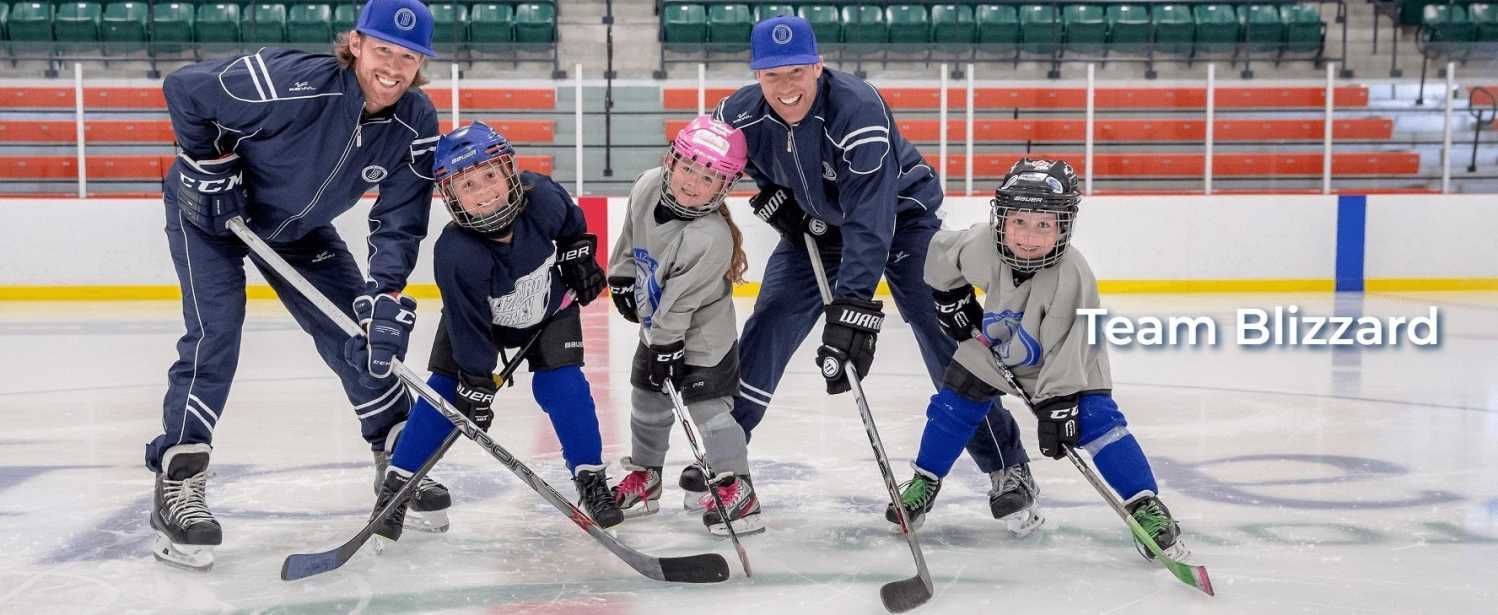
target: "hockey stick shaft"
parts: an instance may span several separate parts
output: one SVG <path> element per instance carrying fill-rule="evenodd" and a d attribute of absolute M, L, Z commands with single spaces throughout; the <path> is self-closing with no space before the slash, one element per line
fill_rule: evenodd
<path fill-rule="evenodd" d="M 476 443 L 587 533 L 641 574 L 657 580 L 692 582 L 715 582 L 728 579 L 727 562 L 715 554 L 664 559 L 645 555 L 621 543 L 501 446 L 430 387 L 413 371 L 398 360 L 391 360 L 392 373 L 449 420 L 465 436 Z M 338 327 L 350 336 L 363 335 L 362 331 L 350 316 L 339 309 L 248 227 L 241 218 L 233 218 L 226 224 L 246 245 Z"/>
<path fill-rule="evenodd" d="M 729 512 L 713 480 L 714 473 L 707 462 L 702 448 L 699 444 L 693 427 L 688 417 L 688 411 L 683 399 L 673 383 L 667 379 L 662 389 L 672 402 L 673 412 L 683 428 L 690 448 L 699 466 L 708 480 L 708 489 L 714 501 L 747 577 L 752 577 L 752 571 L 747 554 L 729 517 Z"/>
<path fill-rule="evenodd" d="M 884 482 L 898 519 L 902 534 L 906 540 L 917 566 L 917 575 L 915 579 L 893 582 L 881 588 L 881 596 L 884 600 L 886 608 L 894 612 L 903 612 L 928 601 L 935 590 L 924 556 L 900 498 L 897 485 L 860 380 L 861 376 L 851 362 L 844 362 L 844 372 L 853 394 L 864 427 Z M 810 234 L 802 235 L 824 305 L 832 303 L 833 299 L 829 283 L 816 241 Z M 919 587 L 909 581 L 918 580 Z"/>

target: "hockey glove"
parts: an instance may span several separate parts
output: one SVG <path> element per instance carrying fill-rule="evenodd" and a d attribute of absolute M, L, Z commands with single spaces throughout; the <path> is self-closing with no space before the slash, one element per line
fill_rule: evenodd
<path fill-rule="evenodd" d="M 360 381 L 365 387 L 375 389 L 387 387 L 385 380 L 390 376 L 393 360 L 404 360 L 415 318 L 416 300 L 393 292 L 358 297 L 354 302 L 353 309 L 356 318 L 366 333 L 362 336 L 351 338 L 344 345 L 344 360 L 352 366 L 365 372 L 371 379 L 361 374 Z"/>
<path fill-rule="evenodd" d="M 578 303 L 586 305 L 599 296 L 605 285 L 605 275 L 595 258 L 597 243 L 596 235 L 585 234 L 567 243 L 559 242 L 557 263 L 563 285 L 574 292 Z"/>
<path fill-rule="evenodd" d="M 225 224 L 232 218 L 245 216 L 247 197 L 242 177 L 241 165 L 238 155 L 234 154 L 217 159 L 205 161 L 196 161 L 184 154 L 179 154 L 177 163 L 178 183 L 174 191 L 177 205 L 184 218 L 201 230 L 211 235 L 222 236 L 229 235 Z"/>
<path fill-rule="evenodd" d="M 955 289 L 947 290 L 933 290 L 933 294 L 938 322 L 945 333 L 959 342 L 969 339 L 974 328 L 982 326 L 983 312 L 977 301 L 974 289 L 970 284 Z"/>
<path fill-rule="evenodd" d="M 664 385 L 668 380 L 675 388 L 680 389 L 685 370 L 684 355 L 684 340 L 664 345 L 647 345 L 650 359 L 649 368 L 647 379 L 650 386 L 659 391 L 664 391 Z"/>
<path fill-rule="evenodd" d="M 840 298 L 827 305 L 824 311 L 826 320 L 824 327 L 822 343 L 817 352 L 816 362 L 826 382 L 828 393 L 834 395 L 850 390 L 845 373 L 845 363 L 852 363 L 860 378 L 866 377 L 875 352 L 877 336 L 883 321 L 882 302 L 852 298 Z"/>
<path fill-rule="evenodd" d="M 803 232 L 817 239 L 820 249 L 841 244 L 841 236 L 837 229 L 818 219 L 807 215 L 798 204 L 790 190 L 778 186 L 770 185 L 762 189 L 750 199 L 750 204 L 755 216 L 769 224 L 787 241 L 797 245 L 801 244 Z"/>
<path fill-rule="evenodd" d="M 633 323 L 639 323 L 638 310 L 635 293 L 635 278 L 624 276 L 612 276 L 607 279 L 613 304 L 617 311 L 627 320 Z"/>
<path fill-rule="evenodd" d="M 481 430 L 487 432 L 493 421 L 492 404 L 498 389 L 492 376 L 476 376 L 460 372 L 457 385 L 454 406 L 465 416 L 478 425 Z"/>
<path fill-rule="evenodd" d="M 1053 459 L 1059 459 L 1065 456 L 1065 448 L 1074 447 L 1078 444 L 1079 426 L 1079 414 L 1075 395 L 1051 399 L 1038 403 L 1034 409 L 1038 419 L 1037 432 L 1040 450 L 1042 454 Z"/>

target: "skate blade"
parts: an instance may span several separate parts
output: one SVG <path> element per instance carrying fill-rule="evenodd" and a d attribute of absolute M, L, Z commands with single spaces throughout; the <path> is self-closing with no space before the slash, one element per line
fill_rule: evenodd
<path fill-rule="evenodd" d="M 164 534 L 157 532 L 152 554 L 156 560 L 173 567 L 194 572 L 208 572 L 212 569 L 213 561 L 212 545 L 197 546 L 173 544 Z"/>
<path fill-rule="evenodd" d="M 927 515 L 923 514 L 918 517 L 910 518 L 908 520 L 909 526 L 912 531 L 920 529 L 923 525 Z M 901 533 L 901 530 L 898 519 L 891 519 L 886 515 L 886 519 L 891 525 L 892 531 L 897 534 Z"/>
<path fill-rule="evenodd" d="M 766 526 L 760 514 L 754 514 L 732 522 L 735 533 L 740 537 L 762 533 L 766 531 Z M 713 536 L 724 537 L 729 537 L 728 529 L 722 522 L 707 527 L 709 531 Z"/>
<path fill-rule="evenodd" d="M 450 527 L 449 518 L 446 510 L 432 511 L 419 511 L 409 510 L 405 520 L 404 528 L 431 533 L 446 533 Z"/>
<path fill-rule="evenodd" d="M 698 492 L 686 491 L 683 500 L 683 509 L 687 511 L 696 513 L 706 511 L 706 506 L 700 499 L 708 495 L 708 492 Z"/>
<path fill-rule="evenodd" d="M 396 541 L 375 533 L 367 543 L 373 548 L 376 555 L 382 555 L 387 548 L 393 547 Z"/>
<path fill-rule="evenodd" d="M 1015 538 L 1023 538 L 1029 535 L 1044 525 L 1047 519 L 1038 513 L 1037 507 L 1032 507 L 1021 510 L 999 519 L 1005 526 L 1007 531 Z"/>
<path fill-rule="evenodd" d="M 641 505 L 633 506 L 622 510 L 625 520 L 638 518 L 655 514 L 659 511 L 659 504 L 658 500 L 647 500 L 642 501 Z"/>

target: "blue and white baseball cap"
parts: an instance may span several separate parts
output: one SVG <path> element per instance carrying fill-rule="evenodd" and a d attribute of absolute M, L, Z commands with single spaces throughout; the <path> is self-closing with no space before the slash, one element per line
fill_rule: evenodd
<path fill-rule="evenodd" d="M 431 49 L 434 26 L 434 18 L 427 6 L 418 0 L 368 0 L 359 16 L 355 31 L 401 46 L 428 57 L 436 55 Z"/>
<path fill-rule="evenodd" d="M 815 35 L 811 25 L 804 19 L 796 16 L 782 15 L 758 22 L 751 32 L 751 70 L 761 70 L 792 65 L 807 65 L 820 63 Z"/>

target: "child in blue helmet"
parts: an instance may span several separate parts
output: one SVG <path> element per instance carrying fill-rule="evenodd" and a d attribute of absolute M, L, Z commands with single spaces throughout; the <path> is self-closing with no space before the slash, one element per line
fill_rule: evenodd
<path fill-rule="evenodd" d="M 584 355 L 578 303 L 585 305 L 602 293 L 606 279 L 595 259 L 597 237 L 588 233 L 583 212 L 561 186 L 543 174 L 516 171 L 514 149 L 507 139 L 480 121 L 445 134 L 437 144 L 433 178 L 454 220 L 442 232 L 435 245 L 435 276 L 443 301 L 443 311 L 429 361 L 429 385 L 486 431 L 494 420 L 492 406 L 498 385 L 493 375 L 503 349 L 519 347 L 539 330 L 541 339 L 523 356 L 533 374 L 532 393 L 549 417 L 562 446 L 563 459 L 573 475 L 581 506 L 602 528 L 618 524 L 623 518 L 607 487 L 600 431 L 588 382 L 581 370 Z M 374 509 L 376 515 L 455 427 L 426 402 L 418 400 L 396 448 Z M 405 507 L 399 507 L 376 532 L 391 541 L 400 538 Z"/>

